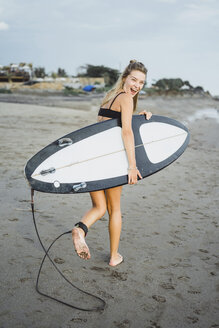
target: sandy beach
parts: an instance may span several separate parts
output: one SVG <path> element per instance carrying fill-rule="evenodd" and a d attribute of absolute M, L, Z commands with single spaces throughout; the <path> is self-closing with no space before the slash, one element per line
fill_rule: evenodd
<path fill-rule="evenodd" d="M 219 289 L 218 272 L 219 262 L 218 209 L 219 190 L 218 186 L 219 138 L 219 102 L 209 97 L 145 97 L 139 100 L 139 109 L 151 110 L 155 114 L 174 118 L 187 125 L 191 134 L 190 145 L 182 156 L 170 166 L 156 174 L 141 181 L 135 186 L 124 186 L 122 197 L 123 226 L 120 245 L 120 251 L 124 258 L 124 263 L 115 268 L 109 267 L 108 215 L 106 215 L 90 229 L 87 240 L 91 253 L 91 259 L 85 262 L 76 256 L 70 235 L 65 236 L 57 242 L 51 252 L 51 256 L 57 263 L 60 270 L 77 286 L 104 299 L 107 304 L 104 312 L 84 312 L 67 307 L 40 295 L 35 290 L 35 283 L 39 265 L 44 254 L 36 235 L 33 224 L 30 207 L 30 190 L 23 173 L 27 160 L 43 147 L 58 138 L 72 131 L 96 122 L 97 111 L 100 104 L 100 96 L 96 97 L 60 99 L 54 96 L 41 98 L 21 95 L 0 95 L 1 177 L 0 185 L 1 217 L 0 225 L 1 237 L 0 242 L 1 252 L 0 275 L 1 279 L 0 308 L 0 328 L 7 328 L 72 328 L 130 328 L 219 328 L 219 312 L 218 293 Z M 46 194 L 35 192 L 36 218 L 40 234 L 45 245 L 48 246 L 56 236 L 72 228 L 90 206 L 89 194 L 67 195 Z M 100 305 L 97 300 L 87 296 L 70 287 L 59 275 L 47 260 L 40 281 L 40 290 L 79 307 L 94 307 Z"/>

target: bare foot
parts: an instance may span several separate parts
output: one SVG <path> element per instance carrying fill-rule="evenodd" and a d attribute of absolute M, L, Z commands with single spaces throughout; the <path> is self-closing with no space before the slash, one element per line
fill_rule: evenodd
<path fill-rule="evenodd" d="M 111 257 L 109 264 L 111 266 L 116 266 L 122 263 L 123 262 L 123 258 L 121 254 L 118 253 L 115 257 Z"/>
<path fill-rule="evenodd" d="M 88 259 L 91 257 L 89 249 L 85 241 L 84 234 L 84 233 L 82 230 L 82 229 L 75 227 L 74 229 L 73 227 L 72 234 L 73 243 L 74 245 L 76 253 L 77 251 L 78 256 L 84 259 Z"/>

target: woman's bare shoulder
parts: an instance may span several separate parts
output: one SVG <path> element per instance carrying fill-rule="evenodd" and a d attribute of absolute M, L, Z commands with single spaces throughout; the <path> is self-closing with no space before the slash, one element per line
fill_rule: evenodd
<path fill-rule="evenodd" d="M 119 97 L 121 99 L 132 99 L 132 96 L 129 94 L 125 92 L 124 92 L 120 94 Z"/>
<path fill-rule="evenodd" d="M 120 102 L 120 104 L 133 104 L 133 99 L 131 95 L 126 93 L 122 93 L 118 98 L 118 99 Z"/>

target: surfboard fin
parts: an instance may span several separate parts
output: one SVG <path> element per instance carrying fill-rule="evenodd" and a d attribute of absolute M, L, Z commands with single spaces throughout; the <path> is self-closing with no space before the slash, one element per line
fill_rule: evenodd
<path fill-rule="evenodd" d="M 39 173 L 44 176 L 46 176 L 44 175 L 55 173 L 56 169 L 53 167 L 50 168 L 46 170 L 43 170 Z"/>
<path fill-rule="evenodd" d="M 73 187 L 72 187 L 75 192 L 79 191 L 79 190 L 87 187 L 87 186 L 86 182 L 82 182 L 79 184 L 73 185 Z"/>

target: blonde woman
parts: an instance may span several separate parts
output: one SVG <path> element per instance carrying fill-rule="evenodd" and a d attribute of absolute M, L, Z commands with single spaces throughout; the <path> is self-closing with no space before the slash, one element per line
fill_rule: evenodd
<path fill-rule="evenodd" d="M 142 178 L 140 173 L 136 166 L 134 142 L 134 137 L 132 129 L 132 117 L 133 113 L 136 109 L 139 92 L 143 87 L 146 79 L 147 70 L 143 64 L 132 59 L 119 78 L 114 88 L 110 90 L 104 99 L 98 114 L 98 120 L 101 121 L 114 118 L 121 118 L 122 128 L 122 136 L 129 164 L 128 175 L 128 183 L 132 185 L 137 183 L 138 178 Z M 85 238 L 89 228 L 108 211 L 109 217 L 110 258 L 109 265 L 112 266 L 116 266 L 124 261 L 122 255 L 118 253 L 122 222 L 120 203 L 121 194 L 122 190 L 122 186 L 112 188 L 98 191 L 90 192 L 92 207 L 75 226 L 72 231 L 72 236 L 75 249 L 78 255 L 84 259 L 88 259 L 91 257 L 89 249 L 86 243 Z M 145 115 L 146 119 L 150 119 L 152 113 L 144 111 L 140 113 Z"/>

